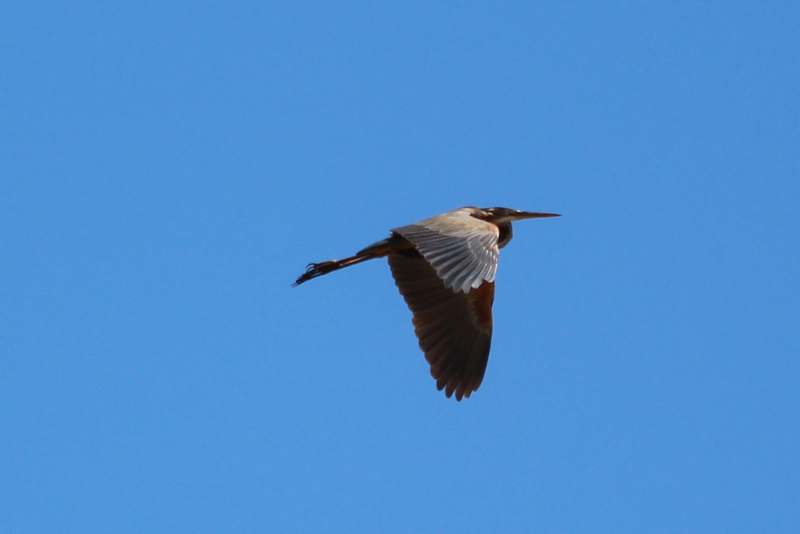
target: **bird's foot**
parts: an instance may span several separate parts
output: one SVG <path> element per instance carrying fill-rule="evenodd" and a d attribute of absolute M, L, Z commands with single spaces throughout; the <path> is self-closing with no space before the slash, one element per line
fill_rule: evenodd
<path fill-rule="evenodd" d="M 295 282 L 292 286 L 295 287 L 307 281 L 338 269 L 340 267 L 338 259 L 320 263 L 312 263 L 306 266 L 306 270 Z"/>

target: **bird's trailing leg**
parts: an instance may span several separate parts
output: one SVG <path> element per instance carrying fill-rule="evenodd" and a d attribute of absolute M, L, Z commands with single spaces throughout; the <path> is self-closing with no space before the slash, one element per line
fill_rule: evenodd
<path fill-rule="evenodd" d="M 341 260 L 333 260 L 320 263 L 312 263 L 307 266 L 306 270 L 296 281 L 293 285 L 295 287 L 309 280 L 329 273 L 373 258 L 374 257 L 362 256 L 357 255 Z"/>
<path fill-rule="evenodd" d="M 295 287 L 309 280 L 349 266 L 373 259 L 385 257 L 391 254 L 414 248 L 412 244 L 398 234 L 393 234 L 392 236 L 376 243 L 360 251 L 356 255 L 340 260 L 334 260 L 318 263 L 312 263 L 308 265 L 305 272 L 299 277 L 293 285 Z"/>

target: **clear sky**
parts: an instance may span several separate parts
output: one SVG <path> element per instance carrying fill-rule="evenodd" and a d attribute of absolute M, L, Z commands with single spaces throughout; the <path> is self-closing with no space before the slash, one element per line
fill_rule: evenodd
<path fill-rule="evenodd" d="M 5 2 L 0 5 L 0 530 L 5 533 L 207 532 L 800 533 L 800 3 L 795 1 L 451 2 Z M 389 230 L 464 205 L 558 212 L 563 218 L 521 222 L 499 262 L 492 355 L 482 388 L 461 404 L 437 391 L 414 335 L 410 316 L 384 261 L 371 262 L 291 288 L 306 263 L 344 257 L 388 235 Z"/>

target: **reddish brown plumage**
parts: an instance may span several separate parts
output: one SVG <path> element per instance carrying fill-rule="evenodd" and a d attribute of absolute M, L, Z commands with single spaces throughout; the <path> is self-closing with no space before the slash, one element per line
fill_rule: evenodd
<path fill-rule="evenodd" d="M 480 387 L 486 368 L 491 345 L 494 283 L 500 249 L 513 237 L 511 221 L 558 215 L 547 213 L 522 212 L 505 208 L 485 208 L 466 207 L 393 230 L 391 236 L 364 249 L 349 258 L 313 264 L 296 280 L 295 286 L 319 276 L 374 258 L 387 257 L 395 282 L 412 313 L 415 332 L 439 390 L 444 389 L 447 397 L 454 395 L 459 401 Z"/>
<path fill-rule="evenodd" d="M 474 318 L 481 327 L 491 330 L 493 325 L 492 309 L 494 298 L 494 290 L 495 286 L 494 282 L 485 282 L 480 286 L 467 294 L 468 300 L 474 315 Z"/>

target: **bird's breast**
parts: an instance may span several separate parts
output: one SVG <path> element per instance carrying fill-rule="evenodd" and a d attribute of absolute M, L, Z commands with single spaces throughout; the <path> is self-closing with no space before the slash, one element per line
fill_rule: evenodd
<path fill-rule="evenodd" d="M 483 282 L 478 288 L 474 288 L 466 295 L 469 301 L 473 314 L 473 319 L 479 327 L 485 330 L 491 331 L 493 325 L 492 310 L 495 286 L 494 282 Z"/>

